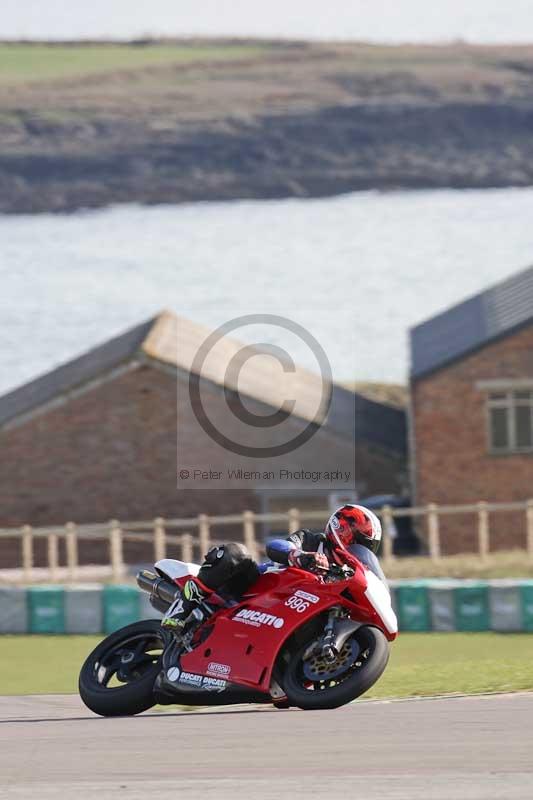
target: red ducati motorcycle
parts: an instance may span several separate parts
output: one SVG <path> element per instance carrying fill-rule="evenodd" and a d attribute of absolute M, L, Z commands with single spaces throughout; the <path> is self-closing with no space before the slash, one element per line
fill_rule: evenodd
<path fill-rule="evenodd" d="M 379 679 L 389 660 L 389 643 L 396 638 L 398 629 L 387 585 L 354 556 L 348 553 L 345 566 L 331 565 L 328 571 L 318 575 L 293 567 L 269 567 L 238 602 L 211 595 L 208 602 L 194 611 L 196 620 L 180 638 L 162 629 L 158 620 L 140 621 L 118 630 L 101 642 L 84 662 L 79 679 L 79 694 L 88 708 L 102 716 L 133 715 L 159 704 L 206 706 L 246 703 L 271 703 L 279 708 L 330 709 L 346 704 L 363 694 Z M 150 593 L 152 606 L 163 614 L 174 601 L 189 576 L 197 574 L 200 566 L 166 558 L 155 565 L 155 573 L 144 569 L 136 576 L 140 588 Z"/>

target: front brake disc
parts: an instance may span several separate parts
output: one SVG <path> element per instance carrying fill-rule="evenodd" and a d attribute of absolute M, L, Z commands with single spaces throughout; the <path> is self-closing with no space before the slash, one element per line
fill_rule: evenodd
<path fill-rule="evenodd" d="M 303 662 L 303 671 L 306 678 L 314 682 L 332 680 L 346 672 L 356 661 L 360 651 L 360 649 L 354 637 L 346 641 L 342 649 L 334 661 L 329 661 L 320 652 L 316 652 Z"/>

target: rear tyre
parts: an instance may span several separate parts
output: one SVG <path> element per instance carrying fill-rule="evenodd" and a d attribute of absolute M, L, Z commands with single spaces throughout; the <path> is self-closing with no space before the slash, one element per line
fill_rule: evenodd
<path fill-rule="evenodd" d="M 350 702 L 366 692 L 381 676 L 387 665 L 389 657 L 389 646 L 385 636 L 380 629 L 365 626 L 358 629 L 347 641 L 337 661 L 330 665 L 326 664 L 323 669 L 319 666 L 313 666 L 315 679 L 310 678 L 308 662 L 303 660 L 303 656 L 309 646 L 309 641 L 295 652 L 288 665 L 283 680 L 283 685 L 289 704 L 306 710 L 333 709 Z M 352 652 L 356 655 L 350 658 Z M 330 668 L 331 676 L 327 673 Z"/>
<path fill-rule="evenodd" d="M 153 691 L 154 682 L 161 668 L 162 651 L 168 642 L 169 634 L 162 629 L 159 620 L 146 620 L 131 624 L 113 633 L 101 642 L 89 655 L 82 667 L 79 678 L 79 691 L 81 699 L 90 710 L 102 716 L 131 716 L 142 712 L 152 707 L 156 703 Z"/>

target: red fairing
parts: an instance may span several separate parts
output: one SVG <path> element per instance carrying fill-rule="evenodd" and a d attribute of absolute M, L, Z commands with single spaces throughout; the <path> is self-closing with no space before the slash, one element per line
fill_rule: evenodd
<path fill-rule="evenodd" d="M 263 574 L 239 604 L 230 608 L 225 607 L 215 613 L 206 623 L 210 633 L 193 651 L 181 657 L 181 669 L 200 675 L 222 675 L 231 682 L 268 692 L 276 659 L 283 645 L 298 628 L 328 608 L 342 606 L 353 620 L 380 628 L 390 642 L 397 637 L 397 625 L 387 588 L 374 574 L 365 569 L 355 557 L 343 551 L 343 561 L 356 569 L 352 578 L 326 583 L 321 577 L 294 567 Z"/>

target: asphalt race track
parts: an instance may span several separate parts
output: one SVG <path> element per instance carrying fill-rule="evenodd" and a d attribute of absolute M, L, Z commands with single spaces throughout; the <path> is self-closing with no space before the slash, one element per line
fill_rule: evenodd
<path fill-rule="evenodd" d="M 194 712 L 148 713 L 135 718 L 99 719 L 86 710 L 76 696 L 0 697 L 0 798 L 17 800 L 34 796 L 44 800 L 106 800 L 110 798 L 145 800 L 150 796 L 210 800 L 291 800 L 295 798 L 363 798 L 367 800 L 527 800 L 533 799 L 533 693 L 419 700 L 362 702 L 331 712 L 278 711 L 274 709 L 243 706 Z"/>

